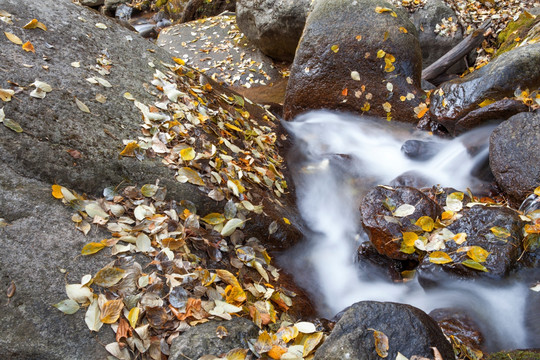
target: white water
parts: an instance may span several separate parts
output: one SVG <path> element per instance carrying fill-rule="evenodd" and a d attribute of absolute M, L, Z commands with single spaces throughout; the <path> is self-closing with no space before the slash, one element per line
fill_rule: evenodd
<path fill-rule="evenodd" d="M 473 311 L 482 328 L 489 334 L 488 345 L 493 349 L 526 347 L 526 335 L 523 325 L 526 286 L 519 284 L 497 288 L 478 285 L 456 284 L 444 290 L 431 291 L 427 295 L 417 282 L 402 283 L 368 280 L 360 274 L 354 259 L 359 243 L 368 240 L 360 225 L 359 207 L 362 196 L 372 187 L 379 184 L 387 184 L 402 173 L 413 170 L 431 179 L 432 183 L 464 190 L 468 187 L 474 189 L 482 183 L 470 175 L 475 166 L 486 159 L 488 138 L 493 127 L 476 130 L 453 140 L 429 139 L 443 144 L 440 152 L 429 161 L 414 161 L 404 156 L 400 150 L 404 140 L 421 138 L 411 128 L 405 125 L 320 111 L 301 116 L 291 123 L 284 124 L 295 140 L 296 147 L 291 151 L 289 162 L 296 187 L 299 209 L 309 229 L 304 243 L 289 253 L 282 261 L 295 268 L 298 282 L 306 286 L 316 300 L 321 315 L 329 318 L 353 303 L 364 300 L 389 301 L 412 304 L 428 312 L 436 308 L 449 307 L 464 307 Z M 478 149 L 477 154 L 471 158 L 464 144 L 474 140 Z M 478 146 L 478 139 L 484 146 Z"/>

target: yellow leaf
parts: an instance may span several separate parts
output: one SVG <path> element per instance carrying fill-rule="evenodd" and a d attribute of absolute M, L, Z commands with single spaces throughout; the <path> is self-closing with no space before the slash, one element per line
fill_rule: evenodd
<path fill-rule="evenodd" d="M 416 233 L 412 232 L 402 232 L 403 240 L 403 245 L 410 247 L 414 246 L 415 241 L 418 239 L 418 235 Z"/>
<path fill-rule="evenodd" d="M 388 102 L 386 102 L 382 104 L 383 110 L 388 113 L 389 112 L 391 111 L 391 107 L 392 107 L 390 103 Z"/>
<path fill-rule="evenodd" d="M 408 33 L 407 29 L 403 27 L 399 27 L 399 31 L 403 33 Z"/>
<path fill-rule="evenodd" d="M 382 358 L 386 358 L 388 355 L 388 351 L 389 347 L 388 338 L 383 332 L 372 329 L 367 329 L 369 330 L 373 330 L 374 332 L 373 334 L 375 342 L 375 349 L 378 355 Z"/>
<path fill-rule="evenodd" d="M 290 225 L 291 225 L 291 223 L 289 219 L 284 217 L 283 218 L 283 219 L 285 223 L 285 224 Z"/>
<path fill-rule="evenodd" d="M 456 244 L 460 245 L 464 242 L 466 241 L 467 235 L 466 233 L 457 233 L 453 238 L 453 239 L 456 243 Z"/>
<path fill-rule="evenodd" d="M 481 262 L 485 262 L 490 253 L 481 247 L 479 246 L 471 246 L 471 248 L 467 251 L 467 255 L 473 260 L 479 263 Z"/>
<path fill-rule="evenodd" d="M 14 95 L 15 91 L 10 89 L 0 89 L 0 99 L 3 101 L 7 102 L 11 101 L 11 97 Z"/>
<path fill-rule="evenodd" d="M 9 40 L 13 43 L 18 45 L 22 45 L 23 43 L 21 39 L 17 36 L 9 32 L 4 32 L 4 33 L 8 40 Z"/>
<path fill-rule="evenodd" d="M 377 58 L 383 58 L 386 54 L 386 52 L 385 51 L 381 49 L 382 50 L 378 50 L 377 54 Z"/>
<path fill-rule="evenodd" d="M 57 199 L 61 199 L 64 197 L 61 190 L 62 188 L 61 186 L 54 184 L 56 185 L 52 185 L 52 196 Z"/>
<path fill-rule="evenodd" d="M 282 339 L 285 343 L 287 343 L 298 336 L 299 333 L 297 328 L 293 326 L 289 326 L 287 327 L 279 330 L 276 335 Z"/>
<path fill-rule="evenodd" d="M 370 104 L 367 102 L 366 101 L 361 109 L 361 111 L 366 112 L 370 110 Z"/>
<path fill-rule="evenodd" d="M 135 156 L 135 152 L 140 149 L 140 147 L 135 141 L 128 143 L 122 151 L 121 150 L 120 156 L 133 157 Z"/>
<path fill-rule="evenodd" d="M 495 102 L 495 100 L 491 99 L 487 99 L 478 104 L 479 107 L 484 107 L 489 105 Z"/>
<path fill-rule="evenodd" d="M 195 185 L 204 186 L 205 184 L 201 177 L 199 175 L 196 171 L 192 169 L 187 167 L 183 167 L 178 170 L 177 173 L 176 179 L 180 182 L 185 183 L 183 182 L 188 182 Z"/>
<path fill-rule="evenodd" d="M 393 17 L 397 17 L 397 15 L 392 9 L 384 7 L 377 6 L 375 9 L 375 12 L 379 13 L 390 12 L 390 13 Z"/>
<path fill-rule="evenodd" d="M 426 108 L 425 108 L 418 113 L 417 118 L 421 118 L 425 115 L 428 110 L 427 106 Z"/>
<path fill-rule="evenodd" d="M 132 328 L 135 328 L 137 324 L 140 312 L 140 308 L 138 307 L 133 307 L 129 312 L 128 316 L 128 320 Z"/>
<path fill-rule="evenodd" d="M 511 233 L 505 228 L 497 226 L 490 228 L 491 232 L 497 237 L 503 238 L 507 238 L 511 236 Z"/>
<path fill-rule="evenodd" d="M 192 147 L 188 147 L 181 150 L 180 153 L 182 160 L 187 161 L 193 160 L 195 158 L 196 154 L 196 153 Z"/>
<path fill-rule="evenodd" d="M 453 261 L 447 253 L 440 251 L 435 251 L 429 254 L 429 261 L 436 264 L 443 264 L 453 262 Z"/>
<path fill-rule="evenodd" d="M 449 193 L 448 198 L 453 199 L 455 199 L 461 201 L 464 199 L 464 193 L 462 192 L 454 192 L 450 194 Z"/>
<path fill-rule="evenodd" d="M 94 284 L 104 287 L 110 287 L 114 285 L 120 281 L 124 277 L 125 270 L 115 267 L 106 267 L 97 272 L 93 280 Z"/>
<path fill-rule="evenodd" d="M 464 261 L 460 264 L 464 264 L 463 265 L 473 269 L 482 271 L 487 272 L 488 272 L 487 268 L 475 261 L 470 259 L 468 259 Z"/>
<path fill-rule="evenodd" d="M 239 282 L 233 274 L 226 270 L 218 269 L 216 273 L 225 283 L 229 284 L 225 290 L 226 300 L 228 303 L 235 302 L 241 303 L 245 301 L 247 297 L 245 293 L 241 287 Z"/>
<path fill-rule="evenodd" d="M 35 51 L 34 46 L 30 43 L 32 42 L 28 41 L 22 45 L 23 50 L 28 51 L 26 52 L 31 52 L 35 53 Z"/>
<path fill-rule="evenodd" d="M 451 219 L 454 215 L 455 214 L 451 211 L 444 211 L 441 216 L 442 221 L 443 220 L 447 220 Z"/>
<path fill-rule="evenodd" d="M 247 354 L 249 350 L 247 349 L 236 348 L 231 350 L 226 354 L 225 358 L 228 360 L 245 360 L 247 356 Z"/>
<path fill-rule="evenodd" d="M 307 335 L 304 340 L 304 344 L 303 357 L 307 357 L 317 346 L 321 341 L 323 337 L 323 333 L 321 332 L 318 332 Z"/>
<path fill-rule="evenodd" d="M 430 232 L 433 230 L 434 226 L 434 222 L 432 218 L 428 216 L 422 216 L 416 221 L 415 225 L 416 225 L 422 228 L 423 231 Z"/>
<path fill-rule="evenodd" d="M 217 225 L 223 223 L 226 219 L 223 214 L 217 213 L 211 213 L 200 219 L 211 225 Z"/>
<path fill-rule="evenodd" d="M 171 58 L 173 59 L 173 61 L 180 65 L 185 65 L 185 61 L 183 59 L 176 57 Z"/>
<path fill-rule="evenodd" d="M 143 196 L 147 197 L 151 197 L 155 195 L 159 189 L 160 188 L 156 185 L 152 184 L 146 184 L 141 187 L 141 192 Z"/>
<path fill-rule="evenodd" d="M 82 248 L 81 253 L 83 255 L 90 255 L 98 252 L 104 248 L 106 246 L 102 243 L 100 243 L 92 242 L 87 244 Z"/>
<path fill-rule="evenodd" d="M 115 300 L 111 300 L 106 302 L 103 306 L 101 310 L 100 321 L 107 324 L 112 324 L 116 322 L 120 316 L 122 310 L 124 306 L 122 298 Z"/>
<path fill-rule="evenodd" d="M 34 19 L 32 20 L 23 26 L 23 29 L 33 29 L 37 27 L 38 21 L 37 19 Z"/>
<path fill-rule="evenodd" d="M 240 128 L 236 126 L 229 123 L 225 123 L 225 126 L 231 129 L 239 132 L 243 132 L 244 131 Z"/>
<path fill-rule="evenodd" d="M 536 189 L 535 187 L 534 193 L 535 195 L 540 196 L 540 187 L 539 185 Z"/>

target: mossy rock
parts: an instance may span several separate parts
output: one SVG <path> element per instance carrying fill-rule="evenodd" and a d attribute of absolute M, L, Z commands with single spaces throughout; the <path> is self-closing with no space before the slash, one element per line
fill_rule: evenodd
<path fill-rule="evenodd" d="M 540 23 L 540 16 L 536 16 L 526 11 L 521 14 L 517 20 L 509 23 L 504 31 L 499 34 L 498 39 L 499 47 L 496 53 L 496 57 L 514 48 L 523 42 L 524 38 L 529 40 L 527 42 L 540 40 L 540 32 L 539 26 L 535 26 Z"/>
<path fill-rule="evenodd" d="M 540 350 L 515 350 L 511 351 L 504 351 L 491 354 L 487 356 L 486 360 L 531 360 L 540 359 Z"/>

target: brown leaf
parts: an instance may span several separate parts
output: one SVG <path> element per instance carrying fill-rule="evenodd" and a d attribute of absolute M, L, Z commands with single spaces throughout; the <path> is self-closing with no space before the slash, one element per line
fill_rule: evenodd
<path fill-rule="evenodd" d="M 116 334 L 116 341 L 120 343 L 122 340 L 132 336 L 132 331 L 128 322 L 123 318 L 121 318 L 119 322 L 118 327 Z"/>
<path fill-rule="evenodd" d="M 80 151 L 74 149 L 70 149 L 66 151 L 75 159 L 79 159 L 82 157 L 82 153 L 81 155 Z"/>
<path fill-rule="evenodd" d="M 373 334 L 375 342 L 375 349 L 377 353 L 381 358 L 385 358 L 388 356 L 388 352 L 389 346 L 388 338 L 383 332 L 372 329 L 368 329 L 368 330 L 372 330 L 374 332 Z"/>
<path fill-rule="evenodd" d="M 160 307 L 147 307 L 146 310 L 146 317 L 151 327 L 158 328 L 159 328 L 163 327 L 168 320 L 168 316 L 164 308 Z"/>
<path fill-rule="evenodd" d="M 8 298 L 10 298 L 14 296 L 16 289 L 15 283 L 12 281 L 10 285 L 8 286 L 7 291 L 6 293 Z"/>
<path fill-rule="evenodd" d="M 124 306 L 123 299 L 118 299 L 112 300 L 106 302 L 101 310 L 100 321 L 107 324 L 112 324 L 116 322 L 120 316 L 122 310 Z"/>

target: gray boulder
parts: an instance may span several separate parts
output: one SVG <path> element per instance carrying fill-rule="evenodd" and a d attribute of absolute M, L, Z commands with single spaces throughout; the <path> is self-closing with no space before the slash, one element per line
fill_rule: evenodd
<path fill-rule="evenodd" d="M 186 64 L 199 70 L 217 81 L 232 86 L 254 87 L 272 83 L 283 78 L 270 58 L 265 55 L 245 38 L 236 25 L 236 15 L 223 15 L 180 24 L 163 29 L 158 36 L 157 45 L 175 56 L 184 60 Z"/>
<path fill-rule="evenodd" d="M 388 339 L 388 359 L 395 359 L 398 352 L 408 358 L 414 355 L 430 358 L 434 357 L 431 347 L 436 347 L 443 359 L 450 360 L 455 358 L 452 348 L 435 321 L 420 309 L 405 304 L 376 302 L 372 301 L 362 301 L 354 304 L 345 310 L 341 318 L 336 324 L 332 332 L 315 354 L 315 360 L 340 360 L 344 359 L 367 360 L 378 360 L 382 358 L 376 352 L 374 330 L 384 333 Z"/>
<path fill-rule="evenodd" d="M 0 358 L 24 360 L 105 359 L 108 353 L 100 343 L 107 344 L 114 341 L 114 333 L 105 329 L 96 334 L 91 334 L 84 321 L 85 310 L 81 309 L 75 315 L 65 315 L 51 305 L 67 298 L 64 287 L 65 283 L 80 283 L 82 275 L 93 273 L 104 266 L 111 259 L 100 255 L 89 257 L 80 257 L 80 249 L 88 242 L 98 242 L 107 237 L 104 231 L 93 230 L 85 237 L 80 231 L 76 230 L 71 218 L 73 211 L 51 196 L 51 185 L 21 176 L 8 167 L 3 166 L 0 175 L 0 218 L 7 222 L 6 226 L 0 226 L 0 241 L 2 248 L 0 259 L 0 324 Z M 9 299 L 4 295 L 12 282 L 15 286 L 15 294 Z"/>
<path fill-rule="evenodd" d="M 540 86 L 540 73 L 538 69 L 540 65 L 540 44 L 532 44 L 513 49 L 499 56 L 488 64 L 468 75 L 462 78 L 453 80 L 445 83 L 437 90 L 433 91 L 430 110 L 435 120 L 451 132 L 453 132 L 458 121 L 474 110 L 478 109 L 483 102 L 500 100 L 506 97 L 512 97 L 517 88 L 534 90 Z M 472 125 L 477 126 L 482 122 L 474 121 Z"/>
<path fill-rule="evenodd" d="M 346 0 L 326 1 L 322 0 L 314 2 L 314 8 L 308 17 L 304 31 L 292 67 L 284 104 L 284 118 L 289 120 L 306 111 L 322 108 L 374 115 L 406 122 L 418 123 L 418 117 L 414 110 L 420 103 L 424 94 L 421 88 L 421 53 L 414 25 L 410 22 L 406 13 L 381 0 L 358 0 L 353 2 Z"/>
<path fill-rule="evenodd" d="M 252 42 L 266 55 L 277 60 L 292 62 L 294 58 L 296 49 L 303 30 L 308 13 L 311 7 L 311 0 L 298 0 L 294 1 L 280 0 L 238 0 L 236 9 L 238 25 L 241 30 L 251 42 Z"/>
<path fill-rule="evenodd" d="M 259 329 L 253 322 L 243 318 L 233 318 L 232 320 L 224 322 L 216 321 L 210 321 L 206 323 L 198 325 L 196 327 L 189 329 L 173 340 L 170 350 L 169 360 L 199 359 L 202 355 L 213 355 L 217 356 L 225 354 L 229 351 L 236 348 L 248 348 L 248 340 L 257 338 Z M 225 327 L 228 335 L 221 338 L 216 334 L 216 329 L 220 326 Z"/>
<path fill-rule="evenodd" d="M 455 31 L 450 31 L 446 33 L 441 32 L 437 33 L 437 25 L 441 24 L 443 20 L 453 19 L 453 23 L 457 22 L 457 16 L 453 10 L 444 2 L 440 0 L 432 0 L 426 2 L 425 6 L 420 8 L 411 15 L 411 20 L 414 24 L 418 32 L 422 56 L 423 68 L 427 67 L 443 56 L 463 39 L 463 32 L 460 25 L 457 24 Z M 466 71 L 466 66 L 464 62 L 455 64 L 446 73 L 456 73 Z"/>
<path fill-rule="evenodd" d="M 492 172 L 498 184 L 509 197 L 513 204 L 517 206 L 540 184 L 540 115 L 536 113 L 520 113 L 499 125 L 492 133 L 490 139 L 489 159 Z"/>

